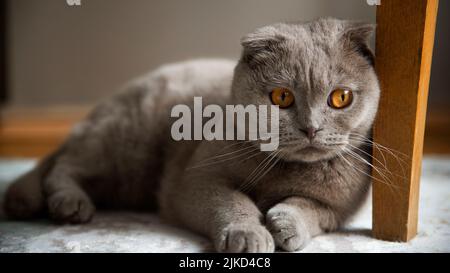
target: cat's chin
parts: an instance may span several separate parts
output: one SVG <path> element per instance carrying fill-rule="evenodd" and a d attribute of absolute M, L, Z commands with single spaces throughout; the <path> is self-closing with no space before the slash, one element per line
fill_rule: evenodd
<path fill-rule="evenodd" d="M 321 147 L 315 146 L 308 146 L 303 148 L 302 148 L 291 152 L 284 155 L 283 159 L 287 161 L 298 161 L 302 162 L 309 163 L 325 160 L 327 160 L 336 157 L 336 153 L 334 149 L 329 149 Z"/>

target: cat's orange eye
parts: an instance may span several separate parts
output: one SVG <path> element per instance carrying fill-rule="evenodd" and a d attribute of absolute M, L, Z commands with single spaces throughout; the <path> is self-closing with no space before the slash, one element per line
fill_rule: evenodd
<path fill-rule="evenodd" d="M 287 108 L 291 106 L 293 104 L 294 100 L 294 96 L 290 90 L 286 88 L 274 88 L 271 93 L 270 95 L 272 103 L 279 106 L 281 108 Z"/>
<path fill-rule="evenodd" d="M 328 102 L 329 106 L 336 109 L 342 109 L 349 106 L 352 103 L 353 99 L 353 95 L 351 90 L 345 89 L 337 89 L 333 91 L 332 91 L 330 95 L 329 94 Z"/>

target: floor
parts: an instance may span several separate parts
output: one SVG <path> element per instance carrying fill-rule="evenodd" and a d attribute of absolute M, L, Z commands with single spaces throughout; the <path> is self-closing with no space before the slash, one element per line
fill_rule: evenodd
<path fill-rule="evenodd" d="M 58 226 L 47 220 L 42 220 L 31 222 L 21 222 L 7 221 L 0 212 L 0 252 L 206 252 L 213 251 L 212 246 L 207 239 L 182 229 L 165 224 L 157 215 L 123 212 L 107 213 L 103 212 L 96 215 L 92 223 L 85 225 L 74 225 Z M 338 232 L 317 236 L 302 252 L 450 252 L 450 157 L 436 156 L 429 156 L 424 159 L 422 177 L 420 202 L 419 229 L 418 236 L 408 243 L 401 243 L 380 241 L 370 237 L 371 219 L 370 199 L 358 214 L 345 228 Z M 4 191 L 9 182 L 22 173 L 34 166 L 35 160 L 0 160 L 0 202 Z"/>

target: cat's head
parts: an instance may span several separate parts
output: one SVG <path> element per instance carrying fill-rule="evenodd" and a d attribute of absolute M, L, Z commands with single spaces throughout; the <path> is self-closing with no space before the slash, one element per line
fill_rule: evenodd
<path fill-rule="evenodd" d="M 289 24 L 281 23 L 260 28 L 244 37 L 242 41 L 243 51 L 242 56 L 235 70 L 232 91 L 233 103 L 248 105 L 276 104 L 280 105 L 279 117 L 280 137 L 279 141 L 283 156 L 287 160 L 311 162 L 336 156 L 344 148 L 361 141 L 356 141 L 361 135 L 366 136 L 372 126 L 377 110 L 380 92 L 378 81 L 373 67 L 374 57 L 368 45 L 368 40 L 374 29 L 372 25 L 327 18 L 303 24 Z"/>

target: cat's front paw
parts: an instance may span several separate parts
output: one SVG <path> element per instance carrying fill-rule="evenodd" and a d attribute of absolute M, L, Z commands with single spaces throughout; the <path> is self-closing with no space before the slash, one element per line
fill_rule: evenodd
<path fill-rule="evenodd" d="M 306 226 L 298 214 L 290 207 L 280 204 L 269 210 L 266 215 L 266 225 L 274 238 L 276 245 L 286 251 L 295 251 L 300 250 L 306 246 L 311 237 Z"/>
<path fill-rule="evenodd" d="M 250 253 L 273 252 L 275 247 L 273 238 L 269 231 L 263 225 L 249 224 L 230 224 L 221 232 L 215 242 L 216 248 L 219 252 L 244 253 Z"/>

